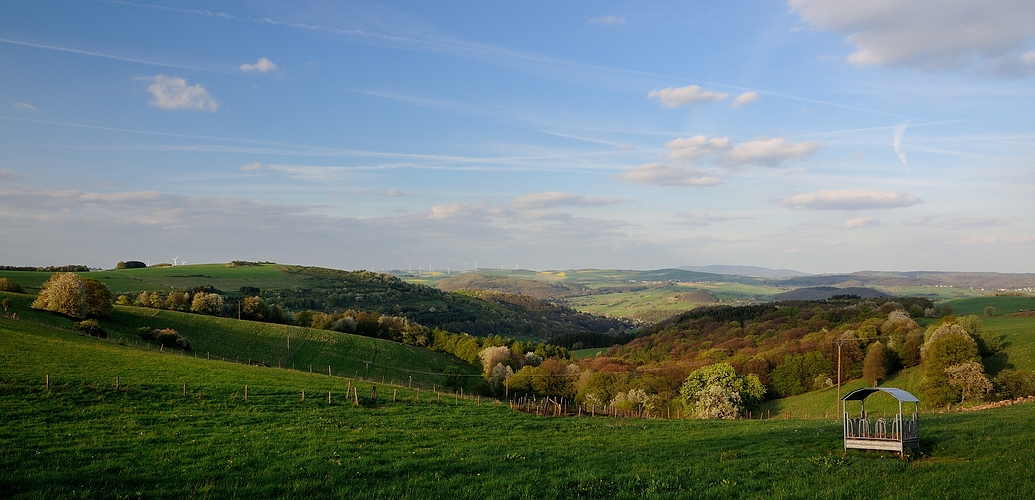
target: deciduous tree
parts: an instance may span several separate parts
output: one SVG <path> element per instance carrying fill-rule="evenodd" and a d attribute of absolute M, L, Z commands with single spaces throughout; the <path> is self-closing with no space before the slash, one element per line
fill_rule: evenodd
<path fill-rule="evenodd" d="M 48 281 L 44 283 L 38 296 L 31 306 L 35 309 L 47 310 L 78 319 L 84 319 L 90 312 L 87 288 L 82 278 L 76 273 L 54 273 Z"/>

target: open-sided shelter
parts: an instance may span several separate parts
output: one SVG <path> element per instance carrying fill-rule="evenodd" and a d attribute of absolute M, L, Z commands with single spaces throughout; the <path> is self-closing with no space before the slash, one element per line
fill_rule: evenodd
<path fill-rule="evenodd" d="M 855 390 L 841 399 L 842 408 L 844 439 L 844 449 L 862 449 L 892 451 L 902 454 L 907 448 L 919 450 L 918 416 L 919 410 L 919 400 L 913 395 L 905 390 L 894 388 L 873 387 Z M 890 419 L 880 418 L 871 421 L 865 407 L 865 399 L 876 392 L 882 392 L 893 396 L 898 402 L 898 413 Z M 848 401 L 858 401 L 860 410 L 858 418 L 852 418 L 848 410 Z M 914 403 L 912 417 L 908 419 L 903 418 L 903 403 Z"/>

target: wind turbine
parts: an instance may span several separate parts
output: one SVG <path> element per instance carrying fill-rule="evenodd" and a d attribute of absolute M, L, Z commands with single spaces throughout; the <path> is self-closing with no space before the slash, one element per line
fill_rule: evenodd
<path fill-rule="evenodd" d="M 177 264 L 177 262 L 178 256 L 173 258 L 174 261 L 173 265 L 176 266 Z"/>

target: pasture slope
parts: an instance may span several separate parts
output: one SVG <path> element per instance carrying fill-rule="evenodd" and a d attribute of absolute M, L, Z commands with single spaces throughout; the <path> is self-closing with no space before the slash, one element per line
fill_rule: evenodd
<path fill-rule="evenodd" d="M 842 457 L 839 426 L 831 421 L 794 419 L 739 421 L 630 420 L 605 418 L 550 418 L 509 411 L 505 404 L 447 398 L 437 402 L 424 390 L 418 403 L 406 388 L 379 387 L 377 403 L 369 401 L 369 382 L 358 382 L 360 406 L 341 398 L 351 381 L 335 377 L 229 363 L 144 350 L 37 325 L 0 318 L 0 497 L 7 499 L 80 498 L 638 498 L 1031 498 L 1035 493 L 1030 471 L 1035 470 L 1035 432 L 1030 425 L 1031 406 L 1023 405 L 982 412 L 924 415 L 921 424 L 922 454 L 907 462 L 886 454 L 853 452 Z M 50 388 L 44 388 L 44 374 L 50 374 Z M 390 402 L 390 390 L 397 391 L 398 401 Z M 243 385 L 251 387 L 245 401 Z"/>
<path fill-rule="evenodd" d="M 298 327 L 128 306 L 116 306 L 112 315 L 99 321 L 112 341 L 153 349 L 169 350 L 156 344 L 146 344 L 137 334 L 138 328 L 173 328 L 191 342 L 193 350 L 185 355 L 273 367 L 289 368 L 326 374 L 329 365 L 333 374 L 378 380 L 410 382 L 411 376 L 415 385 L 430 388 L 441 382 L 441 373 L 448 366 L 455 366 L 474 379 L 480 373 L 477 369 L 452 355 L 385 340 L 325 330 Z M 0 298 L 11 298 L 11 310 L 24 320 L 38 324 L 71 330 L 75 324 L 65 317 L 29 308 L 34 297 L 0 292 Z"/>

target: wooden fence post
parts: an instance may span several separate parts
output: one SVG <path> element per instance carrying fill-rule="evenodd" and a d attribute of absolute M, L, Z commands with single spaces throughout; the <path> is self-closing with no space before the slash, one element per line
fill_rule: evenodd
<path fill-rule="evenodd" d="M 420 393 L 420 389 L 419 387 L 416 389 L 415 402 L 419 402 Z"/>
<path fill-rule="evenodd" d="M 332 376 L 331 370 L 331 366 L 329 364 L 328 367 L 328 375 L 329 377 Z"/>
<path fill-rule="evenodd" d="M 117 391 L 120 387 L 120 379 L 117 375 L 115 382 L 115 388 Z"/>
<path fill-rule="evenodd" d="M 397 389 L 393 389 L 393 397 L 392 401 L 395 402 L 396 402 L 397 398 Z"/>
<path fill-rule="evenodd" d="M 247 401 L 248 399 L 248 385 L 244 386 L 244 400 Z"/>
<path fill-rule="evenodd" d="M 327 400 L 328 404 L 331 404 L 332 402 L 331 391 L 328 391 L 328 395 Z"/>
<path fill-rule="evenodd" d="M 45 377 L 45 389 L 48 390 L 49 390 L 49 373 L 47 373 Z"/>
<path fill-rule="evenodd" d="M 371 401 L 376 404 L 377 394 L 376 385 L 372 384 L 371 389 Z"/>
<path fill-rule="evenodd" d="M 354 401 L 354 406 L 359 406 L 358 391 L 358 385 L 357 387 L 353 389 Z"/>
<path fill-rule="evenodd" d="M 301 401 L 304 402 L 305 400 L 305 393 L 304 388 L 301 392 Z"/>
<path fill-rule="evenodd" d="M 409 378 L 408 388 L 412 389 L 412 374 Z"/>

